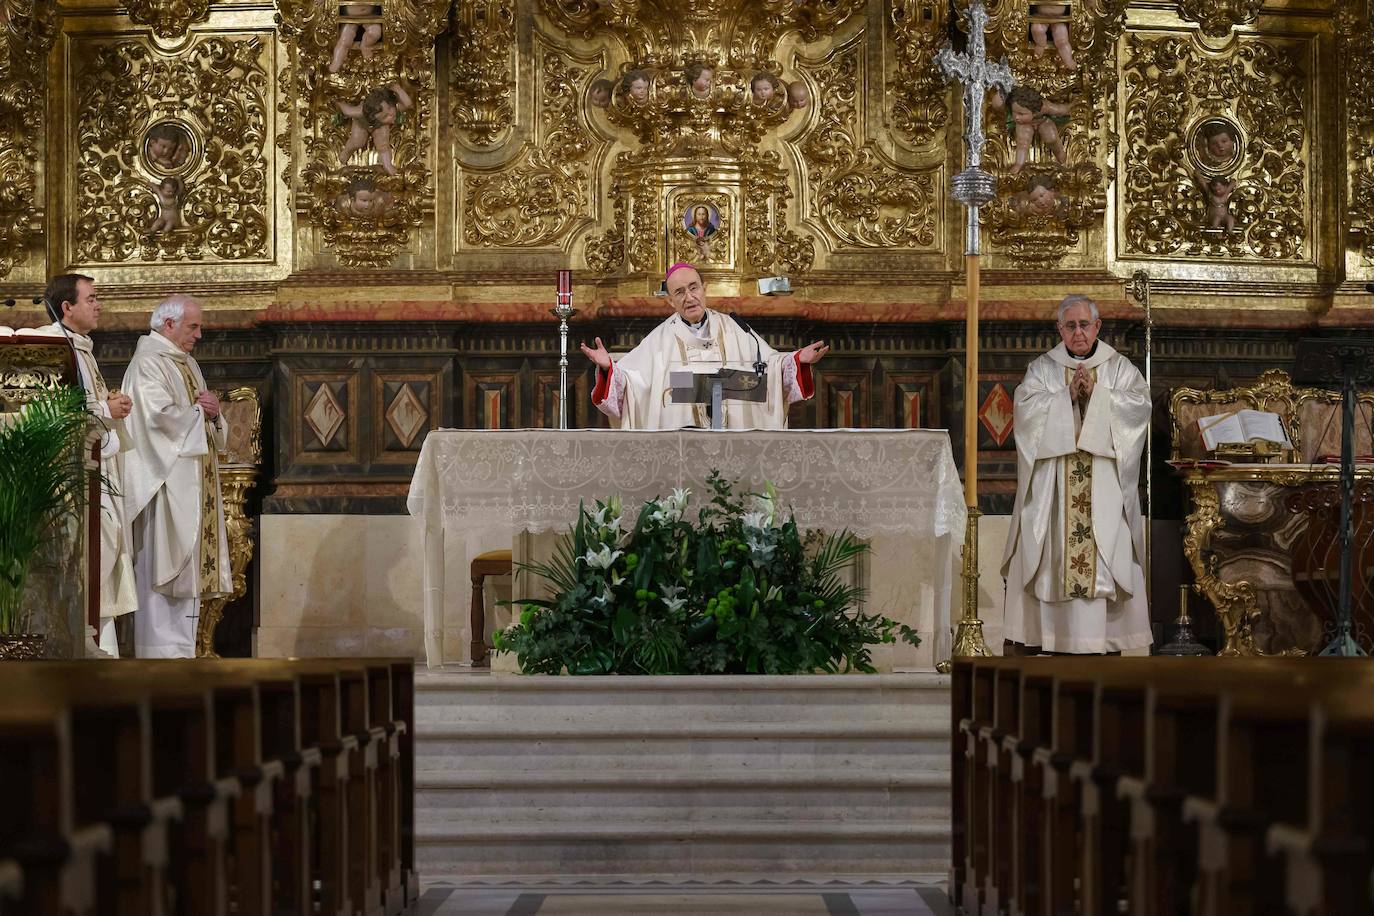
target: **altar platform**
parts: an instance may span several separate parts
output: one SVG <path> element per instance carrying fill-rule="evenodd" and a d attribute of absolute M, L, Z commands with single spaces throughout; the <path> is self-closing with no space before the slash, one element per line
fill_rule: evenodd
<path fill-rule="evenodd" d="M 950 678 L 935 674 L 653 677 L 533 677 L 448 667 L 416 671 L 416 861 L 426 884 L 542 888 L 571 875 L 597 882 L 749 889 L 807 882 L 814 890 L 830 882 L 858 886 L 929 887 L 946 878 L 950 862 Z"/>

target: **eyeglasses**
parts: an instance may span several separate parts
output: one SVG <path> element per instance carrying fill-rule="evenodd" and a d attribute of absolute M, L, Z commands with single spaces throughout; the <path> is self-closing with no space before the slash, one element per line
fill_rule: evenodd
<path fill-rule="evenodd" d="M 1076 330 L 1087 330 L 1097 323 L 1097 319 L 1092 320 L 1087 320 L 1076 322 L 1065 322 L 1060 324 L 1060 327 L 1068 331 L 1072 332 Z"/>

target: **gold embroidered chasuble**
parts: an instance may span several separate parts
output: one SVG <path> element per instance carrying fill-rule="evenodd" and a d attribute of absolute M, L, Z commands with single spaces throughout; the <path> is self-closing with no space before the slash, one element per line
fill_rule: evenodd
<path fill-rule="evenodd" d="M 1002 568 L 1007 584 L 1004 624 L 1006 639 L 1059 652 L 1101 652 L 1143 647 L 1151 642 L 1144 586 L 1144 527 L 1138 492 L 1142 454 L 1152 404 L 1140 371 L 1107 344 L 1099 340 L 1094 351 L 1080 362 L 1062 344 L 1032 363 L 1016 392 L 1013 425 L 1018 457 L 1017 493 Z M 1095 387 L 1086 404 L 1075 403 L 1068 385 L 1081 362 L 1092 375 Z"/>

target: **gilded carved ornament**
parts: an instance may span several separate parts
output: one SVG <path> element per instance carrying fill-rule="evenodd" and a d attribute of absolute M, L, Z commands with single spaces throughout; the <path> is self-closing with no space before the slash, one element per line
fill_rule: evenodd
<path fill-rule="evenodd" d="M 454 125 L 474 146 L 483 147 L 496 143 L 513 127 L 516 61 L 516 0 L 459 0 L 455 12 L 455 22 L 450 43 L 453 63 L 450 82 L 453 98 L 452 112 Z"/>
<path fill-rule="evenodd" d="M 535 95 L 539 114 L 534 143 L 528 143 L 512 165 L 490 173 L 466 167 L 462 179 L 462 212 L 463 242 L 469 246 L 530 248 L 560 245 L 585 221 L 591 195 L 589 159 L 598 145 L 579 118 L 579 103 L 596 58 L 587 67 L 571 64 L 567 53 L 536 37 L 536 61 L 541 75 Z"/>
<path fill-rule="evenodd" d="M 228 595 L 207 599 L 203 604 L 197 626 L 196 657 L 219 657 L 213 648 L 215 630 L 223 615 L 224 608 L 247 593 L 246 573 L 255 549 L 252 533 L 252 518 L 245 513 L 248 490 L 254 486 L 260 474 L 261 452 L 261 410 L 257 392 L 249 387 L 231 390 L 222 400 L 226 413 L 230 414 L 231 429 L 242 448 L 242 452 L 230 454 L 221 453 L 219 470 L 231 572 L 231 590 Z"/>
<path fill-rule="evenodd" d="M 1257 18 L 1264 0 L 1179 0 L 1179 15 L 1185 20 L 1197 22 L 1203 34 L 1211 38 L 1224 38 L 1236 27 L 1253 23 Z"/>
<path fill-rule="evenodd" d="M 388 0 L 382 3 L 319 4 L 308 0 L 282 0 L 277 17 L 291 50 L 291 93 L 300 152 L 296 202 L 345 267 L 380 267 L 389 264 L 409 242 L 411 229 L 421 224 L 434 199 L 427 151 L 434 101 L 432 42 L 446 20 L 448 4 L 439 0 Z"/>
<path fill-rule="evenodd" d="M 205 262 L 256 259 L 269 257 L 269 172 L 267 162 L 267 108 L 271 90 L 266 66 L 270 52 L 261 36 L 203 36 L 172 57 L 140 40 L 93 40 L 77 59 L 83 61 L 74 77 L 76 113 L 75 213 L 73 260 L 79 264 L 189 260 Z"/>
<path fill-rule="evenodd" d="M 1368 0 L 1347 0 L 1340 5 L 1336 21 L 1336 35 L 1343 93 L 1348 102 L 1345 106 L 1349 185 L 1346 213 L 1351 241 L 1360 253 L 1364 266 L 1374 266 L 1374 105 L 1353 103 L 1353 101 L 1374 99 L 1374 25 Z"/>
<path fill-rule="evenodd" d="M 178 39 L 186 34 L 191 24 L 205 21 L 209 11 L 209 0 L 128 0 L 127 9 L 131 22 L 149 26 L 157 37 L 164 40 Z"/>
<path fill-rule="evenodd" d="M 858 38 L 837 49 L 823 61 L 803 65 L 803 70 L 817 86 L 819 120 L 800 143 L 811 193 L 805 207 L 808 221 L 818 226 L 841 249 L 936 249 L 941 208 L 937 166 L 919 170 L 900 168 L 872 142 L 864 139 L 861 111 L 861 45 Z"/>
<path fill-rule="evenodd" d="M 895 71 L 891 77 L 891 114 L 893 131 L 913 145 L 924 145 L 937 137 L 949 121 L 948 94 L 943 80 L 934 63 L 934 58 L 947 39 L 946 4 L 922 0 L 892 0 L 888 14 L 894 52 Z"/>
<path fill-rule="evenodd" d="M 16 264 L 26 259 L 30 248 L 42 235 L 44 213 L 38 185 L 38 164 L 43 157 L 38 142 L 43 122 L 45 76 L 44 64 L 56 34 L 54 6 L 46 0 L 0 0 L 0 279 L 8 276 Z"/>
<path fill-rule="evenodd" d="M 1297 48 L 1259 39 L 1239 41 L 1224 55 L 1208 51 L 1183 35 L 1152 37 L 1133 33 L 1126 42 L 1123 112 L 1122 246 L 1124 253 L 1160 257 L 1197 257 L 1302 262 L 1311 258 L 1306 121 L 1310 99 Z"/>

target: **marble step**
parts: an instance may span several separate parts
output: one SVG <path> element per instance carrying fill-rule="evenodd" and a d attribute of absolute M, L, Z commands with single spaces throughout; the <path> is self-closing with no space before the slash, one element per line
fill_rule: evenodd
<path fill-rule="evenodd" d="M 824 723 L 690 723 L 683 724 L 542 727 L 514 724 L 503 726 L 440 726 L 416 724 L 416 771 L 455 769 L 486 771 L 553 769 L 559 772 L 593 772 L 639 770 L 677 772 L 798 769 L 811 772 L 850 769 L 889 772 L 949 772 L 948 725 L 895 725 L 846 722 Z"/>
<path fill-rule="evenodd" d="M 700 677 L 543 677 L 432 673 L 417 676 L 416 726 L 453 724 L 600 725 L 661 724 L 667 716 L 671 721 L 712 722 L 836 722 L 937 723 L 946 729 L 949 724 L 948 677 L 929 673 L 902 674 L 770 677 L 726 676 Z"/>
<path fill-rule="evenodd" d="M 789 824 L 798 820 L 843 823 L 906 823 L 943 818 L 948 811 L 950 795 L 949 773 L 824 772 L 784 771 L 669 773 L 640 772 L 589 774 L 549 772 L 481 772 L 427 771 L 416 773 L 417 823 L 436 826 L 485 821 L 494 825 L 588 823 L 610 815 L 623 824 Z"/>
<path fill-rule="evenodd" d="M 482 875 L 531 876 L 539 875 L 728 874 L 806 875 L 941 875 L 948 869 L 950 836 L 947 823 L 875 824 L 820 822 L 791 822 L 783 832 L 773 824 L 622 824 L 601 819 L 581 824 L 492 825 L 488 824 L 417 825 L 416 863 L 422 874 L 470 877 Z"/>

